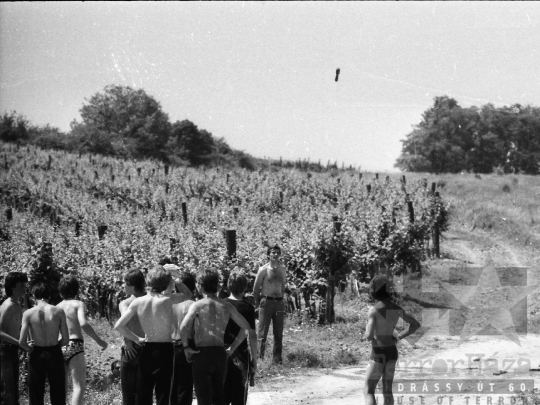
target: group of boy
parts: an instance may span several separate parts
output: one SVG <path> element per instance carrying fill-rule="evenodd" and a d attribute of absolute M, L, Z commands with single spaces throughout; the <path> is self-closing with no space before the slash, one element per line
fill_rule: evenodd
<path fill-rule="evenodd" d="M 254 318 L 250 325 L 231 302 L 218 298 L 220 274 L 212 269 L 202 271 L 197 278 L 173 265 L 157 266 L 145 277 L 140 270 L 132 270 L 124 276 L 126 299 L 120 303 L 121 316 L 114 327 L 125 337 L 121 353 L 121 384 L 124 405 L 152 405 L 154 393 L 157 405 L 191 405 L 194 387 L 199 405 L 245 404 L 246 390 L 237 402 L 226 400 L 225 387 L 228 360 L 245 338 L 247 330 L 251 351 L 251 372 L 255 373 L 257 366 L 257 336 L 254 330 Z M 5 289 L 8 297 L 0 308 L 0 405 L 18 405 L 19 347 L 29 352 L 28 379 L 30 405 L 44 405 L 45 381 L 49 380 L 51 405 L 66 405 L 67 377 L 71 373 L 73 384 L 72 405 L 83 404 L 86 373 L 82 330 L 104 349 L 108 344 L 100 338 L 86 319 L 84 303 L 75 299 L 80 285 L 74 276 L 68 276 L 60 281 L 59 288 L 63 301 L 55 306 L 48 304 L 52 291 L 46 283 L 37 283 L 31 290 L 37 304 L 23 313 L 20 302 L 26 292 L 27 277 L 24 273 L 12 272 L 5 277 Z M 364 391 L 366 405 L 375 404 L 375 389 L 381 378 L 384 404 L 393 405 L 392 383 L 398 355 L 396 343 L 417 330 L 421 325 L 393 301 L 389 280 L 378 275 L 371 282 L 370 291 L 377 304 L 369 310 L 365 336 L 372 346 Z M 282 305 L 286 272 L 278 259 L 279 249 L 269 249 L 270 262 L 259 269 L 254 286 L 255 302 L 260 307 L 259 336 L 259 356 L 264 355 L 264 347 L 269 321 L 274 322 L 274 361 L 281 361 L 283 318 L 284 309 Z M 225 348 L 224 339 L 230 319 L 238 325 L 236 338 Z M 397 335 L 395 328 L 400 317 L 410 325 Z M 235 294 L 236 299 L 242 299 L 246 282 Z M 203 298 L 197 301 L 192 300 L 196 287 Z"/>
<path fill-rule="evenodd" d="M 46 282 L 37 282 L 32 289 L 32 294 L 35 300 L 35 306 L 23 312 L 21 301 L 25 294 L 28 281 L 26 274 L 19 272 L 10 272 L 5 279 L 5 290 L 8 297 L 0 308 L 0 395 L 3 405 L 19 405 L 19 347 L 29 352 L 28 371 L 29 401 L 31 405 L 44 405 L 45 386 L 47 379 L 49 383 L 51 405 L 66 405 L 67 378 L 70 373 L 73 381 L 72 405 L 83 405 L 86 376 L 86 367 L 84 354 L 83 331 L 92 338 L 103 350 L 107 348 L 107 343 L 101 339 L 87 321 L 84 303 L 75 299 L 79 290 L 79 283 L 75 277 L 69 276 L 62 279 L 58 285 L 63 301 L 55 306 L 49 303 L 52 293 L 51 287 Z"/>

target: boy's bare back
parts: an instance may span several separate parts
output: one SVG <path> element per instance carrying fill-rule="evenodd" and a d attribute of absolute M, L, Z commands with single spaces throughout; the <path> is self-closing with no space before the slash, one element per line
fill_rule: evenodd
<path fill-rule="evenodd" d="M 81 317 L 84 317 L 84 304 L 80 301 L 73 299 L 65 300 L 57 304 L 57 307 L 63 309 L 66 315 L 68 330 L 70 339 L 83 339 L 83 334 L 81 326 Z"/>
<path fill-rule="evenodd" d="M 148 342 L 170 342 L 173 330 L 173 320 L 174 318 L 172 306 L 177 301 L 171 296 L 162 296 L 149 294 L 135 299 L 131 305 L 136 307 L 136 312 L 143 330 L 144 330 Z"/>
<path fill-rule="evenodd" d="M 18 342 L 20 331 L 23 313 L 22 307 L 18 303 L 14 302 L 10 297 L 4 301 L 0 307 L 0 323 L 1 331 L 10 336 Z M 14 342 L 8 342 L 14 344 Z"/>
<path fill-rule="evenodd" d="M 31 336 L 36 346 L 53 346 L 59 343 L 59 333 L 62 327 L 64 311 L 63 310 L 47 303 L 43 305 L 39 305 L 26 311 L 23 315 L 23 323 L 28 322 Z"/>
<path fill-rule="evenodd" d="M 130 330 L 138 336 L 144 336 L 145 334 L 143 330 L 142 326 L 139 320 L 138 316 L 133 316 L 127 323 L 126 325 L 128 328 Z M 136 297 L 132 295 L 120 303 L 119 306 L 120 313 L 122 314 L 126 311 L 129 306 L 136 298 Z"/>
<path fill-rule="evenodd" d="M 232 305 L 218 298 L 211 299 L 206 298 L 193 304 L 189 311 L 195 310 L 194 335 L 196 347 L 224 346 L 224 335 L 231 313 L 231 309 Z"/>

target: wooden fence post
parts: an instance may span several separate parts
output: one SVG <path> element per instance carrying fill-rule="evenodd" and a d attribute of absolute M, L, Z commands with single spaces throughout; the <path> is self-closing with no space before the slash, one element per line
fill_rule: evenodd
<path fill-rule="evenodd" d="M 433 193 L 435 193 L 436 187 L 436 183 L 434 182 L 432 182 L 431 191 Z"/>
<path fill-rule="evenodd" d="M 168 194 L 169 192 L 169 183 L 165 183 L 165 193 Z"/>
<path fill-rule="evenodd" d="M 368 195 L 369 193 L 370 195 L 371 189 L 371 184 L 367 184 L 366 187 Z"/>
<path fill-rule="evenodd" d="M 75 221 L 75 236 L 78 237 L 80 236 L 80 233 L 81 223 L 77 221 L 76 223 Z"/>
<path fill-rule="evenodd" d="M 402 179 L 403 184 L 406 184 L 406 176 L 404 175 L 403 174 Z"/>
<path fill-rule="evenodd" d="M 101 241 L 104 237 L 106 233 L 108 228 L 107 225 L 99 225 L 98 228 L 98 236 Z"/>
<path fill-rule="evenodd" d="M 226 234 L 227 254 L 229 259 L 231 259 L 236 256 L 236 250 L 237 246 L 236 241 L 236 230 L 228 230 L 227 229 Z"/>
<path fill-rule="evenodd" d="M 407 201 L 408 210 L 409 214 L 409 218 L 411 223 L 414 223 L 415 219 L 414 213 L 413 202 L 411 201 Z"/>
<path fill-rule="evenodd" d="M 169 173 L 169 166 L 167 165 L 164 166 L 164 171 L 166 177 Z"/>
<path fill-rule="evenodd" d="M 182 210 L 183 219 L 184 221 L 184 225 L 187 225 L 188 221 L 187 210 L 187 206 L 186 202 L 182 202 L 181 206 Z"/>

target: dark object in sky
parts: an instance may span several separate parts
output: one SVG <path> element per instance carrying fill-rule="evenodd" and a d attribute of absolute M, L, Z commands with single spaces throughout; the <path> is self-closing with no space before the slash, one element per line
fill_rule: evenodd
<path fill-rule="evenodd" d="M 337 68 L 336 71 L 335 81 L 336 81 L 337 83 L 338 79 L 340 72 L 340 68 Z"/>

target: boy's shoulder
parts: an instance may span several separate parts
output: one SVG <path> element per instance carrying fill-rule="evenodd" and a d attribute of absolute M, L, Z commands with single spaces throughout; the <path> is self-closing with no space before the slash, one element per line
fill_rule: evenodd
<path fill-rule="evenodd" d="M 8 297 L 0 306 L 0 313 L 3 313 L 8 311 L 13 310 L 20 306 L 18 305 L 12 300 Z"/>

